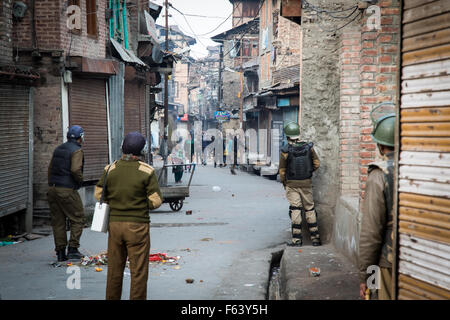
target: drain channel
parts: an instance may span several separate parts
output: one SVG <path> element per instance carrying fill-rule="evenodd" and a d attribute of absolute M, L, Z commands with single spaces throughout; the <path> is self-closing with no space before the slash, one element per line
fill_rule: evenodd
<path fill-rule="evenodd" d="M 270 263 L 269 274 L 268 285 L 266 295 L 266 300 L 280 300 L 280 264 L 284 251 L 285 250 L 281 250 L 272 253 L 271 264 Z"/>

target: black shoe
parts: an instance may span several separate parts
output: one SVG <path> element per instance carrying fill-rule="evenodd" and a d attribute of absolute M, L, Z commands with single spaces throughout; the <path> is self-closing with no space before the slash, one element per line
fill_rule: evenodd
<path fill-rule="evenodd" d="M 321 245 L 321 240 L 319 239 L 315 239 L 313 240 L 312 241 L 312 245 L 315 246 L 321 246 L 322 244 Z"/>
<path fill-rule="evenodd" d="M 291 247 L 301 247 L 302 245 L 302 241 L 297 242 L 293 243 L 295 242 L 288 242 L 287 245 Z"/>
<path fill-rule="evenodd" d="M 72 247 L 68 247 L 67 256 L 68 259 L 81 259 L 85 256 L 79 252 L 77 248 Z"/>
<path fill-rule="evenodd" d="M 61 249 L 63 250 L 56 250 L 57 258 L 57 260 L 58 262 L 67 261 L 68 259 L 65 252 L 65 249 Z"/>

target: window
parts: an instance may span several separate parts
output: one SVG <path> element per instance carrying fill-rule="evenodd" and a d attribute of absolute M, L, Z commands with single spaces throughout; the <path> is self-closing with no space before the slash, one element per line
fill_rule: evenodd
<path fill-rule="evenodd" d="M 97 11 L 96 0 L 86 0 L 86 8 L 87 28 L 87 34 L 91 36 L 97 37 Z"/>

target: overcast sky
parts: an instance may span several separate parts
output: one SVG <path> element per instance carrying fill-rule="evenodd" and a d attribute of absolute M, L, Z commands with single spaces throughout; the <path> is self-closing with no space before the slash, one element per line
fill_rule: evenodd
<path fill-rule="evenodd" d="M 206 46 L 217 45 L 218 43 L 211 41 L 210 37 L 230 29 L 232 25 L 232 17 L 227 20 L 216 30 L 211 32 L 229 16 L 232 12 L 232 5 L 229 0 L 168 0 L 174 7 L 186 15 L 185 17 L 169 6 L 169 20 L 169 25 L 178 25 L 183 33 L 196 38 L 197 42 L 191 49 L 191 55 L 196 58 L 207 55 Z M 164 7 L 156 23 L 163 26 L 165 25 L 165 10 Z M 161 6 L 164 4 L 164 0 L 151 0 Z M 187 16 L 189 15 L 197 15 L 208 16 L 208 18 L 203 17 Z"/>

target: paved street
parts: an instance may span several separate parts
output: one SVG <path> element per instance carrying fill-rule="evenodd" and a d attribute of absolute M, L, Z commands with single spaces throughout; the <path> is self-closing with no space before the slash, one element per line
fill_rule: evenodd
<path fill-rule="evenodd" d="M 281 183 L 237 170 L 238 175 L 231 175 L 228 168 L 214 168 L 209 166 L 197 168 L 192 181 L 190 197 L 186 200 L 180 212 L 172 212 L 168 204 L 164 204 L 157 210 L 151 214 L 151 253 L 163 252 L 170 256 L 180 256 L 179 265 L 161 264 L 152 264 L 148 286 L 148 299 L 265 299 L 267 286 L 271 253 L 282 249 L 290 233 L 290 221 L 287 213 L 288 204 L 284 197 L 284 192 Z M 66 282 L 70 275 L 66 273 L 67 267 L 54 267 L 50 264 L 55 261 L 53 238 L 49 237 L 8 246 L 0 248 L 0 294 L 2 299 L 104 299 L 106 280 L 106 265 L 101 272 L 96 272 L 93 266 L 81 267 L 81 289 L 67 289 Z M 84 229 L 80 251 L 91 256 L 107 250 L 107 235 Z M 123 299 L 128 299 L 130 275 L 127 268 L 124 277 Z M 195 280 L 192 284 L 185 283 L 187 278 Z M 221 191 L 213 191 L 213 186 L 219 186 Z M 192 210 L 192 215 L 186 215 L 186 210 Z M 183 181 L 188 179 L 185 173 Z"/>

